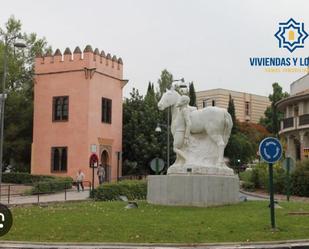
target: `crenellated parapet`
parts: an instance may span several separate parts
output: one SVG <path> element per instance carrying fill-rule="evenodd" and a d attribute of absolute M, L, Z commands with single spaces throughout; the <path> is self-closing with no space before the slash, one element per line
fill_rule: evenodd
<path fill-rule="evenodd" d="M 66 48 L 63 53 L 58 49 L 53 53 L 48 53 L 44 55 L 37 55 L 35 61 L 35 73 L 39 75 L 57 73 L 61 73 L 77 71 L 84 71 L 87 78 L 88 73 L 86 71 L 91 71 L 90 76 L 91 78 L 92 73 L 95 72 L 112 77 L 119 79 L 122 79 L 123 73 L 123 62 L 121 58 L 117 58 L 114 54 L 112 57 L 110 53 L 105 54 L 105 53 L 102 49 L 101 53 L 98 48 L 92 49 L 91 45 L 87 45 L 83 51 L 83 53 L 79 47 L 74 48 L 73 54 L 70 49 L 71 48 Z"/>

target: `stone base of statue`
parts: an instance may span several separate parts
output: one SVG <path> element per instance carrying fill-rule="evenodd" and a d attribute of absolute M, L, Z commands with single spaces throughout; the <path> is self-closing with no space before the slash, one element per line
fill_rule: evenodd
<path fill-rule="evenodd" d="M 178 206 L 197 206 L 202 207 L 215 206 L 236 203 L 239 201 L 239 180 L 237 175 L 200 175 L 188 173 L 187 174 L 171 175 L 156 175 L 148 176 L 148 186 L 147 199 L 148 203 L 154 204 Z"/>
<path fill-rule="evenodd" d="M 226 166 L 224 162 L 218 164 L 218 147 L 210 137 L 203 134 L 191 134 L 187 145 L 182 147 L 181 150 L 186 159 L 185 161 L 179 157 L 168 169 L 167 174 L 187 174 L 187 173 L 203 175 L 225 175 L 234 176 L 234 173 L 232 169 Z"/>

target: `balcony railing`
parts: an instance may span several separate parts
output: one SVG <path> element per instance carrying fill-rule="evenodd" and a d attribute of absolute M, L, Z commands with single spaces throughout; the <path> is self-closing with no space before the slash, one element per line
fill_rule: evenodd
<path fill-rule="evenodd" d="M 294 118 L 292 117 L 284 119 L 283 120 L 283 129 L 286 129 L 294 126 Z"/>
<path fill-rule="evenodd" d="M 306 114 L 299 116 L 299 126 L 305 125 L 309 125 L 309 114 Z"/>

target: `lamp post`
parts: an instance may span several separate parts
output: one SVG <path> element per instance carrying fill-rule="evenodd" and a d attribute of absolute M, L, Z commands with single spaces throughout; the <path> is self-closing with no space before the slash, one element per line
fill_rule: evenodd
<path fill-rule="evenodd" d="M 3 67 L 2 88 L 1 100 L 0 127 L 0 186 L 1 188 L 2 180 L 3 160 L 3 151 L 4 131 L 4 116 L 6 93 L 6 88 L 5 83 L 6 85 L 7 69 L 7 62 L 8 48 L 11 43 L 13 43 L 13 46 L 17 48 L 25 48 L 26 46 L 20 39 L 16 42 L 14 42 L 16 39 L 20 37 L 20 35 L 16 36 L 10 37 L 9 38 L 7 34 L 4 34 L 4 41 L 3 62 Z"/>
<path fill-rule="evenodd" d="M 237 160 L 238 164 L 238 168 L 237 170 L 238 172 L 238 176 L 240 172 L 241 160 L 239 159 Z"/>

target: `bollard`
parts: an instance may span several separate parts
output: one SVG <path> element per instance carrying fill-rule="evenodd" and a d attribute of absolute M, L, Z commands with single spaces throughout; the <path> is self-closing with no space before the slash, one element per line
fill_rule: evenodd
<path fill-rule="evenodd" d="M 8 185 L 8 205 L 10 202 L 10 185 Z"/>
<path fill-rule="evenodd" d="M 66 188 L 66 184 L 65 182 L 64 186 L 65 200 L 66 202 L 67 198 L 67 193 Z"/>
<path fill-rule="evenodd" d="M 38 205 L 40 201 L 39 194 L 40 194 L 39 189 L 39 184 L 38 182 L 38 186 L 37 199 L 37 203 Z"/>

